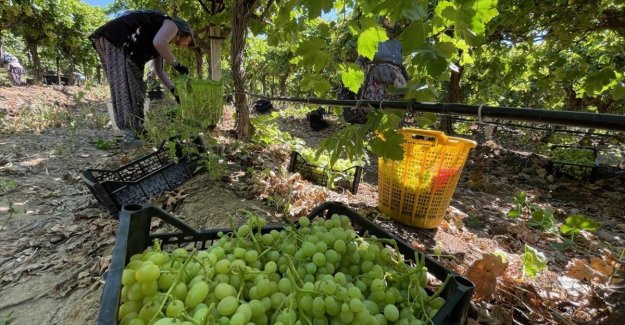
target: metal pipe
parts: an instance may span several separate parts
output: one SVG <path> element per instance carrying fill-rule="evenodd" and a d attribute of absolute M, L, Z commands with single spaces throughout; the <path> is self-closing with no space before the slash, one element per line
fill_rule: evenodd
<path fill-rule="evenodd" d="M 407 101 L 393 101 L 353 100 L 341 100 L 310 98 L 309 99 L 280 97 L 268 97 L 251 94 L 252 96 L 272 101 L 281 101 L 323 105 L 355 107 L 370 106 L 377 109 L 410 109 L 416 112 L 422 112 L 473 116 L 477 115 L 479 119 L 487 117 L 509 120 L 544 123 L 549 124 L 618 131 L 625 132 L 625 115 L 589 113 L 585 112 L 559 111 L 540 109 L 512 108 L 482 105 L 472 105 L 452 103 L 438 103 Z"/>

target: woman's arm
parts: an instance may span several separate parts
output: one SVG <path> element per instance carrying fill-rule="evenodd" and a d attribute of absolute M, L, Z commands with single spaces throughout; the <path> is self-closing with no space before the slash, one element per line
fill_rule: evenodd
<path fill-rule="evenodd" d="M 155 58 L 153 62 L 154 62 L 154 70 L 160 81 L 164 84 L 166 88 L 170 90 L 174 88 L 174 84 L 173 83 L 168 77 L 163 68 L 163 59 L 160 55 L 159 57 Z"/>
<path fill-rule="evenodd" d="M 169 19 L 164 19 L 163 24 L 155 36 L 153 40 L 153 45 L 156 50 L 160 55 L 160 57 L 166 61 L 169 65 L 175 66 L 177 63 L 177 61 L 170 49 L 169 46 L 170 41 L 175 37 L 178 32 L 178 28 L 173 21 Z M 162 67 L 162 61 L 161 64 Z"/>

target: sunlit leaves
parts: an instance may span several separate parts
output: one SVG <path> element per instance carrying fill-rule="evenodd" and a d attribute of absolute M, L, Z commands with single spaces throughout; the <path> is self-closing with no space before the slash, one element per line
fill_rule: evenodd
<path fill-rule="evenodd" d="M 424 7 L 427 6 L 427 2 L 414 0 L 387 0 L 380 3 L 376 10 L 380 12 L 381 15 L 386 15 L 393 23 L 405 18 L 414 21 L 422 20 L 428 15 Z"/>
<path fill-rule="evenodd" d="M 312 91 L 318 96 L 324 96 L 331 88 L 329 81 L 324 76 L 317 74 L 310 74 L 301 79 L 300 86 L 303 91 Z"/>
<path fill-rule="evenodd" d="M 333 0 L 302 0 L 301 3 L 307 10 L 308 14 L 308 18 L 310 19 L 318 17 L 323 13 L 327 13 L 332 9 L 333 5 Z"/>
<path fill-rule="evenodd" d="M 342 129 L 323 140 L 319 146 L 316 155 L 318 157 L 328 152 L 330 158 L 329 165 L 334 166 L 343 153 L 348 160 L 356 161 L 361 159 L 366 154 L 364 150 L 366 135 L 367 137 L 368 130 L 361 125 L 355 124 L 357 125 L 350 125 Z"/>
<path fill-rule="evenodd" d="M 612 96 L 614 100 L 620 100 L 624 98 L 625 98 L 625 83 L 623 82 L 619 82 L 614 88 L 612 92 Z"/>
<path fill-rule="evenodd" d="M 387 139 L 376 138 L 372 139 L 371 144 L 371 150 L 379 157 L 392 160 L 399 160 L 403 159 L 403 150 L 401 146 L 403 142 L 403 138 L 399 135 L 390 135 Z"/>
<path fill-rule="evenodd" d="M 520 191 L 515 194 L 514 199 L 514 207 L 507 213 L 508 217 L 513 218 L 517 218 L 521 216 L 523 208 L 527 205 L 527 195 L 524 191 Z"/>
<path fill-rule="evenodd" d="M 324 40 L 320 38 L 316 37 L 312 37 L 300 43 L 295 53 L 300 56 L 302 59 L 300 63 L 307 66 L 312 67 L 314 71 L 319 71 L 324 68 L 327 63 L 329 59 L 329 55 L 324 49 L 326 44 Z"/>
<path fill-rule="evenodd" d="M 588 231 L 596 231 L 600 227 L 599 223 L 584 216 L 580 214 L 575 214 L 567 217 L 565 224 L 560 227 L 560 233 L 573 236 L 579 233 L 583 230 Z"/>
<path fill-rule="evenodd" d="M 586 93 L 592 96 L 602 92 L 608 89 L 617 85 L 617 76 L 615 72 L 612 67 L 606 67 L 598 71 L 592 72 L 588 74 L 583 85 L 583 90 L 579 93 L 583 94 Z"/>
<path fill-rule="evenodd" d="M 357 93 L 364 80 L 364 72 L 358 65 L 354 64 L 339 65 L 339 71 L 341 74 L 341 79 L 343 84 L 352 92 Z"/>
<path fill-rule="evenodd" d="M 409 99 L 414 99 L 417 101 L 427 102 L 428 101 L 435 101 L 437 97 L 437 93 L 435 89 L 429 84 L 415 79 L 408 81 L 406 96 L 405 97 Z"/>
<path fill-rule="evenodd" d="M 406 27 L 398 37 L 402 44 L 404 56 L 417 50 L 416 49 L 424 45 L 426 37 L 426 33 L 423 21 L 413 21 Z"/>
<path fill-rule="evenodd" d="M 384 28 L 380 26 L 373 26 L 368 28 L 361 32 L 358 39 L 358 44 L 357 48 L 359 54 L 369 59 L 373 59 L 374 56 L 377 51 L 379 43 L 388 40 L 388 37 Z"/>
<path fill-rule="evenodd" d="M 449 42 L 439 42 L 434 45 L 434 48 L 439 55 L 447 59 L 449 59 L 457 53 L 457 48 L 453 43 Z"/>
<path fill-rule="evenodd" d="M 555 226 L 555 221 L 553 216 L 554 210 L 553 208 L 547 208 L 543 209 L 537 209 L 531 213 L 531 218 L 528 223 L 529 226 L 538 229 L 543 230 L 549 232 L 553 232 L 558 229 Z"/>
<path fill-rule="evenodd" d="M 458 36 L 466 41 L 468 45 L 479 45 L 484 41 L 485 25 L 498 14 L 497 8 L 497 0 L 470 0 L 468 1 L 459 1 L 455 2 L 447 1 L 443 1 L 439 2 L 436 8 L 436 12 L 442 17 L 448 20 L 454 27 L 454 32 Z"/>
<path fill-rule="evenodd" d="M 531 278 L 535 277 L 543 270 L 547 267 L 548 261 L 544 254 L 526 244 L 525 246 L 524 253 L 521 257 L 521 261 L 523 266 L 523 275 Z"/>
<path fill-rule="evenodd" d="M 424 67 L 428 75 L 434 78 L 438 78 L 443 72 L 447 67 L 447 60 L 442 56 L 439 53 L 434 47 L 430 45 L 426 45 L 418 49 L 417 52 L 412 61 L 415 65 L 419 66 Z"/>
<path fill-rule="evenodd" d="M 394 114 L 382 114 L 377 127 L 377 136 L 372 139 L 370 143 L 371 151 L 379 157 L 381 158 L 393 160 L 399 160 L 403 159 L 404 151 L 402 146 L 403 142 L 403 137 L 400 133 L 396 132 L 396 128 L 397 128 L 401 119 L 400 117 Z"/>

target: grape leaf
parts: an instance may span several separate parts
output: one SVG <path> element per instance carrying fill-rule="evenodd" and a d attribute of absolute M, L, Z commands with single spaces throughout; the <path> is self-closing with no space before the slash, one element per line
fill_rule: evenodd
<path fill-rule="evenodd" d="M 378 157 L 386 159 L 395 160 L 403 160 L 404 151 L 402 147 L 403 139 L 401 135 L 397 133 L 390 135 L 384 139 L 377 137 L 371 140 L 371 149 Z"/>
<path fill-rule="evenodd" d="M 625 98 L 625 83 L 621 82 L 619 83 L 618 83 L 612 91 L 612 98 L 615 100 L 619 100 Z"/>
<path fill-rule="evenodd" d="M 497 0 L 477 0 L 473 1 L 467 1 L 462 4 L 460 9 L 466 14 L 471 17 L 470 22 L 471 29 L 474 33 L 479 34 L 484 34 L 486 24 L 491 20 L 498 15 L 497 6 Z"/>
<path fill-rule="evenodd" d="M 413 21 L 406 27 L 398 37 L 398 41 L 399 39 L 402 44 L 403 52 L 404 55 L 407 55 L 417 50 L 417 49 L 425 44 L 425 30 L 423 22 L 419 21 Z"/>
<path fill-rule="evenodd" d="M 509 218 L 516 218 L 520 217 L 521 213 L 521 210 L 519 206 L 518 205 L 516 206 L 507 213 L 509 214 L 507 214 Z"/>
<path fill-rule="evenodd" d="M 314 72 L 317 72 L 324 68 L 330 58 L 327 52 L 322 49 L 327 45 L 323 39 L 316 37 L 312 37 L 300 43 L 296 51 L 296 52 L 302 59 L 298 64 L 313 67 Z"/>
<path fill-rule="evenodd" d="M 333 0 L 303 0 L 302 5 L 308 9 L 308 18 L 311 19 L 321 16 L 321 13 L 324 12 L 324 13 L 328 12 L 332 9 L 333 5 Z"/>
<path fill-rule="evenodd" d="M 412 0 L 387 0 L 380 3 L 374 10 L 374 12 L 380 12 L 381 15 L 386 15 L 392 22 L 396 22 L 404 18 L 408 19 L 413 21 L 422 20 L 427 17 L 427 13 L 420 3 L 416 1 Z"/>
<path fill-rule="evenodd" d="M 343 84 L 350 90 L 355 93 L 357 93 L 363 83 L 364 79 L 364 73 L 358 65 L 354 64 L 348 64 L 344 65 L 340 65 L 339 70 L 341 74 L 341 79 Z"/>
<path fill-rule="evenodd" d="M 309 74 L 303 77 L 300 84 L 302 90 L 306 91 L 310 91 L 312 90 L 315 94 L 319 96 L 323 95 L 329 91 L 331 87 L 330 83 L 327 79 L 320 75 L 316 74 Z"/>
<path fill-rule="evenodd" d="M 406 95 L 405 97 L 409 99 L 414 99 L 418 101 L 435 101 L 437 97 L 437 93 L 435 88 L 428 83 L 421 82 L 417 79 L 413 79 L 408 82 Z"/>
<path fill-rule="evenodd" d="M 522 191 L 520 191 L 516 193 L 514 197 L 514 202 L 517 204 L 525 204 L 527 201 L 527 196 L 526 192 Z"/>
<path fill-rule="evenodd" d="M 617 83 L 616 75 L 615 71 L 611 68 L 607 67 L 601 70 L 589 73 L 583 85 L 584 92 L 591 96 L 596 95 L 616 85 Z"/>
<path fill-rule="evenodd" d="M 540 209 L 532 212 L 531 218 L 528 224 L 531 227 L 551 232 L 555 230 L 555 222 L 553 216 L 553 212 L 554 212 L 553 208 L 546 208 L 544 209 Z"/>
<path fill-rule="evenodd" d="M 373 138 L 370 142 L 371 150 L 379 157 L 394 160 L 399 160 L 403 159 L 404 151 L 403 146 L 404 140 L 402 135 L 396 131 L 396 129 L 401 119 L 398 115 L 392 114 L 380 114 L 381 117 L 375 131 L 379 136 Z"/>
<path fill-rule="evenodd" d="M 446 58 L 450 58 L 457 53 L 457 49 L 455 45 L 453 43 L 449 42 L 439 42 L 434 45 L 435 50 L 438 54 Z"/>
<path fill-rule="evenodd" d="M 531 247 L 526 244 L 525 247 L 524 253 L 521 257 L 523 268 L 523 275 L 532 278 L 537 276 L 539 272 L 540 272 L 546 268 L 548 261 L 544 254 Z"/>
<path fill-rule="evenodd" d="M 588 231 L 596 231 L 600 227 L 600 223 L 593 220 L 589 219 L 584 216 L 580 214 L 575 214 L 567 217 L 565 224 L 560 227 L 560 232 L 563 234 L 567 234 L 574 235 L 579 233 L 583 230 Z"/>
<path fill-rule="evenodd" d="M 372 26 L 362 31 L 358 38 L 357 45 L 358 54 L 359 54 L 369 59 L 373 59 L 374 56 L 377 51 L 379 43 L 388 40 L 385 29 L 379 26 Z"/>
<path fill-rule="evenodd" d="M 449 20 L 455 26 L 454 30 L 456 34 L 470 45 L 480 45 L 484 40 L 484 34 L 487 23 L 499 14 L 496 8 L 497 4 L 497 0 L 470 0 L 468 1 L 459 1 L 454 3 L 447 1 L 443 1 L 439 2 L 435 10 L 440 16 Z"/>
<path fill-rule="evenodd" d="M 412 61 L 415 65 L 426 68 L 428 75 L 434 78 L 438 78 L 447 68 L 447 61 L 444 57 L 440 56 L 437 52 L 431 45 L 427 45 L 420 48 L 418 50 Z"/>

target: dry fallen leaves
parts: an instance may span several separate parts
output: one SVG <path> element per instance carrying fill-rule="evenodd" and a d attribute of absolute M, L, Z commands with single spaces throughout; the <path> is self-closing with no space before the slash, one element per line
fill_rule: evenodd
<path fill-rule="evenodd" d="M 474 296 L 476 300 L 482 300 L 487 299 L 495 292 L 497 283 L 497 278 L 504 273 L 508 266 L 508 262 L 503 262 L 502 257 L 492 254 L 484 254 L 481 259 L 474 262 L 465 273 L 465 276 L 475 284 L 475 292 Z"/>
<path fill-rule="evenodd" d="M 596 283 L 606 283 L 613 270 L 606 262 L 599 258 L 593 256 L 589 263 L 577 258 L 574 258 L 569 261 L 566 267 L 566 275 L 572 278 L 583 281 L 584 280 Z"/>

